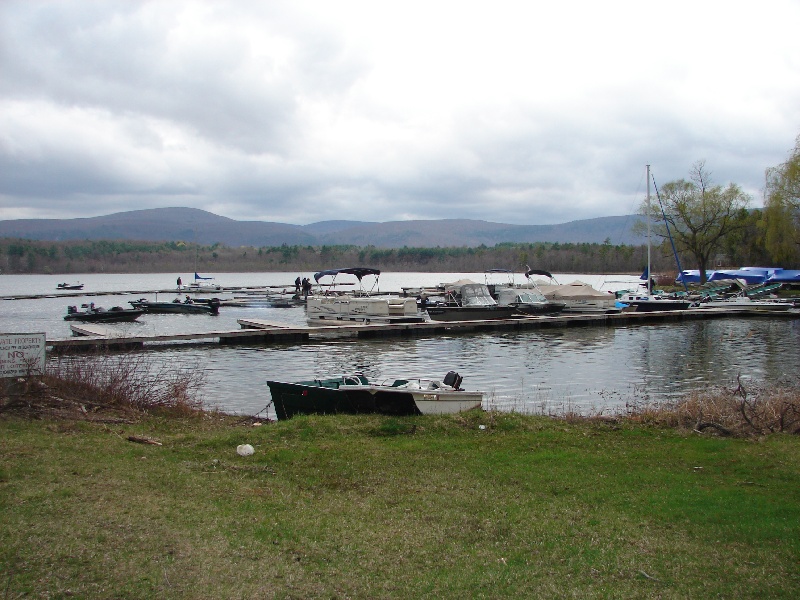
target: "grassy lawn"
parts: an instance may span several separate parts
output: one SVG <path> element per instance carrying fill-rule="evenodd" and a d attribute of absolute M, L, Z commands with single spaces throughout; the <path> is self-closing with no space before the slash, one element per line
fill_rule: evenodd
<path fill-rule="evenodd" d="M 477 412 L 454 417 L 311 416 L 256 427 L 219 415 L 172 419 L 149 418 L 132 425 L 10 418 L 0 419 L 0 573 L 3 598 L 496 598 L 500 597 L 613 598 L 795 598 L 800 588 L 800 438 L 779 434 L 755 440 L 734 439 L 641 425 L 584 420 L 573 422 L 518 415 Z M 132 435 L 158 439 L 163 445 L 144 445 L 127 440 Z M 237 444 L 253 444 L 254 456 L 237 456 Z"/>

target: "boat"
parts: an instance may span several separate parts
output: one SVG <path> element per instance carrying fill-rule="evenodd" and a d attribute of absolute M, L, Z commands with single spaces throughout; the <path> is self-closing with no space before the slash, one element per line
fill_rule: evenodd
<path fill-rule="evenodd" d="M 371 413 L 396 415 L 452 414 L 481 407 L 484 395 L 482 391 L 467 391 L 460 388 L 462 377 L 454 371 L 449 371 L 441 381 L 419 378 L 407 378 L 381 383 L 370 382 L 363 374 L 358 374 L 295 382 L 267 381 L 278 420 L 284 420 L 300 414 L 358 414 Z"/>
<path fill-rule="evenodd" d="M 587 283 L 580 281 L 575 281 L 568 284 L 560 284 L 551 272 L 544 270 L 527 268 L 525 276 L 528 281 L 527 285 L 534 286 L 549 300 L 553 302 L 563 302 L 565 306 L 561 313 L 566 314 L 615 314 L 621 312 L 621 308 L 616 305 L 616 299 L 613 294 L 601 292 Z M 535 275 L 545 277 L 546 280 L 536 280 L 531 277 Z"/>
<path fill-rule="evenodd" d="M 535 284 L 522 288 L 515 283 L 513 271 L 505 269 L 492 269 L 485 271 L 486 283 L 490 293 L 500 306 L 513 306 L 518 313 L 528 316 L 554 315 L 563 311 L 566 305 L 564 302 L 556 302 L 548 300 L 536 286 Z M 496 274 L 502 274 L 507 276 L 507 281 L 499 283 L 490 283 L 490 277 Z"/>
<path fill-rule="evenodd" d="M 337 325 L 359 323 L 413 323 L 425 321 L 425 315 L 419 311 L 415 299 L 384 295 L 371 295 L 381 293 L 377 289 L 380 270 L 363 267 L 353 267 L 322 271 L 314 274 L 314 278 L 319 286 L 318 293 L 306 296 L 306 316 L 309 324 L 324 325 Z M 359 286 L 357 290 L 342 292 L 335 290 L 336 278 L 341 275 L 351 275 L 357 278 Z M 363 281 L 366 276 L 374 277 L 371 290 L 364 290 Z M 332 277 L 332 283 L 322 286 L 319 281 L 325 277 Z"/>
<path fill-rule="evenodd" d="M 66 315 L 63 320 L 86 322 L 100 322 L 104 323 L 117 322 L 130 322 L 134 321 L 145 312 L 141 309 L 133 308 L 128 309 L 117 306 L 107 310 L 102 307 L 96 307 L 93 303 L 81 305 L 84 310 L 80 310 L 75 306 L 68 306 Z"/>
<path fill-rule="evenodd" d="M 170 314 L 174 313 L 185 314 L 198 314 L 219 315 L 220 300 L 216 298 L 212 298 L 207 302 L 197 302 L 192 300 L 188 295 L 185 300 L 181 301 L 177 298 L 170 302 L 166 302 L 150 301 L 143 298 L 129 302 L 133 308 L 140 309 L 147 313 L 160 314 Z"/>
<path fill-rule="evenodd" d="M 617 294 L 617 301 L 638 312 L 648 312 L 674 310 L 686 310 L 691 306 L 692 302 L 686 298 L 680 297 L 676 294 L 657 294 L 653 292 L 653 279 L 651 275 L 651 226 L 650 203 L 650 165 L 646 165 L 647 187 L 647 265 L 642 277 L 645 282 L 646 292 L 628 291 Z"/>
<path fill-rule="evenodd" d="M 516 308 L 512 306 L 502 306 L 492 297 L 487 285 L 478 283 L 468 280 L 460 280 L 445 286 L 445 300 L 426 305 L 427 313 L 432 320 L 441 321 L 460 321 L 506 319 L 518 315 Z"/>
<path fill-rule="evenodd" d="M 78 282 L 74 283 L 69 283 L 63 282 L 65 283 L 57 283 L 57 290 L 83 290 L 84 284 Z"/>
<path fill-rule="evenodd" d="M 196 271 L 194 274 L 194 281 L 185 286 L 178 285 L 178 291 L 183 292 L 197 293 L 218 292 L 222 292 L 223 290 L 222 286 L 216 282 L 213 277 L 202 277 Z"/>
<path fill-rule="evenodd" d="M 795 307 L 793 303 L 794 302 L 755 298 L 748 295 L 748 287 L 742 287 L 740 291 L 734 295 L 724 296 L 718 296 L 708 293 L 692 306 L 695 308 L 702 309 L 721 309 L 729 312 L 744 313 L 776 313 L 785 312 Z"/>

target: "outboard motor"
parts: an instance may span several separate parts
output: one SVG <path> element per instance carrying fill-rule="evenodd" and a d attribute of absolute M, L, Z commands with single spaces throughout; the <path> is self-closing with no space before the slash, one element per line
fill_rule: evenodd
<path fill-rule="evenodd" d="M 460 385 L 463 379 L 457 372 L 453 371 L 449 371 L 445 376 L 443 380 L 444 384 L 449 386 L 456 390 L 460 390 Z"/>
<path fill-rule="evenodd" d="M 75 305 L 71 306 L 68 306 L 67 309 L 67 314 L 74 314 L 78 312 L 77 310 L 77 306 L 73 306 Z"/>

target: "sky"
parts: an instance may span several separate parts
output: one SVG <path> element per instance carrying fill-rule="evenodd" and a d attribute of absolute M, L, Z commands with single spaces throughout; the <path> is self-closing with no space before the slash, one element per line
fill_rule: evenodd
<path fill-rule="evenodd" d="M 800 131 L 800 0 L 774 0 L 762 3 L 729 0 L 581 1 L 364 0 L 179 1 L 3 0 L 0 4 L 0 219 L 91 217 L 144 208 L 194 207 L 236 220 L 305 224 L 328 220 L 385 221 L 460 218 L 517 224 L 543 225 L 636 212 L 646 194 L 645 165 L 650 163 L 656 186 L 689 177 L 692 166 L 702 160 L 716 185 L 740 185 L 756 207 L 763 205 L 764 170 L 786 161 Z"/>

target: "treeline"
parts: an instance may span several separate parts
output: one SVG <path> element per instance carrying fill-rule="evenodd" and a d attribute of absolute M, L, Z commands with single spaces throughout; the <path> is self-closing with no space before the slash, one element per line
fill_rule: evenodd
<path fill-rule="evenodd" d="M 636 246 L 589 243 L 506 243 L 492 247 L 380 248 L 372 246 L 326 246 L 230 247 L 219 244 L 207 246 L 174 242 L 159 243 L 126 241 L 75 241 L 55 242 L 0 238 L 0 272 L 8 274 L 152 273 L 184 273 L 265 272 L 273 271 L 308 272 L 351 266 L 366 266 L 386 271 L 451 272 L 480 272 L 494 267 L 522 271 L 527 266 L 562 273 L 639 273 L 647 263 L 647 246 Z M 654 248 L 650 254 L 654 272 L 676 273 L 676 263 L 670 251 Z"/>

